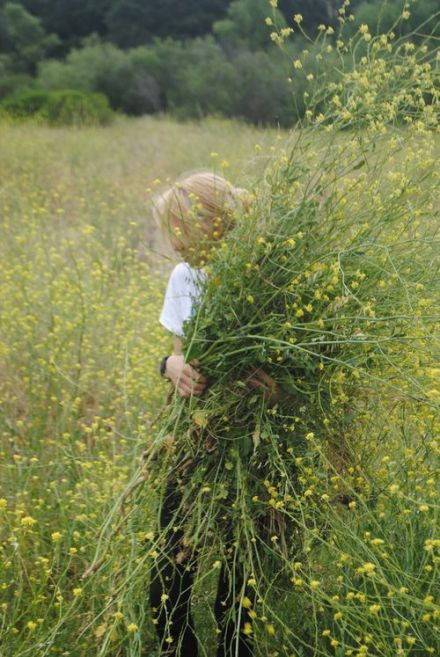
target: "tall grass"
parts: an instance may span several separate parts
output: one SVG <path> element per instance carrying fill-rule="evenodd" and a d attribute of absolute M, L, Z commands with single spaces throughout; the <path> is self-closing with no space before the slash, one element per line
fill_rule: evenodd
<path fill-rule="evenodd" d="M 193 602 L 202 655 L 212 655 L 218 637 L 211 610 L 219 568 L 235 559 L 245 576 L 235 601 L 258 655 L 434 656 L 439 650 L 438 555 L 439 310 L 438 261 L 438 105 L 422 93 L 438 89 L 438 61 L 425 62 L 423 53 L 371 38 L 363 28 L 357 37 L 368 49 L 359 78 L 351 71 L 332 81 L 329 114 L 319 105 L 324 98 L 304 59 L 293 68 L 311 84 L 308 123 L 289 135 L 216 120 L 182 126 L 166 119 L 120 120 L 107 129 L 51 130 L 31 125 L 0 125 L 0 210 L 2 215 L 1 422 L 0 633 L 4 655 L 155 655 L 158 649 L 152 613 L 146 601 L 150 567 L 164 546 L 157 525 L 165 478 L 189 453 L 198 465 L 184 486 L 182 512 L 174 522 L 185 531 L 185 546 L 199 564 Z M 170 257 L 150 220 L 147 200 L 157 187 L 185 171 L 204 167 L 220 170 L 234 182 L 256 191 L 251 211 L 239 218 L 236 231 L 212 257 L 206 294 L 184 336 L 187 357 L 197 356 L 212 384 L 202 400 L 174 398 L 167 410 L 156 364 L 171 346 L 157 322 Z M 278 381 L 285 394 L 276 404 L 246 386 L 246 379 L 260 366 Z M 410 73 L 399 76 L 399 97 L 386 77 L 396 62 Z"/>
<path fill-rule="evenodd" d="M 170 338 L 157 322 L 172 256 L 152 223 L 149 202 L 153 189 L 168 176 L 203 167 L 222 167 L 239 183 L 249 185 L 270 157 L 270 148 L 278 143 L 278 131 L 262 131 L 235 123 L 214 120 L 182 126 L 164 117 L 160 119 L 121 120 L 106 129 L 49 129 L 31 124 L 0 124 L 1 299 L 0 350 L 1 357 L 0 564 L 0 653 L 6 657 L 32 653 L 86 655 L 97 652 L 103 641 L 104 611 L 112 591 L 112 572 L 89 585 L 81 579 L 94 557 L 101 524 L 137 467 L 141 454 L 154 435 L 154 420 L 162 405 L 166 391 L 157 371 L 159 359 L 170 350 Z M 130 619 L 113 618 L 119 637 L 127 637 Z"/>
<path fill-rule="evenodd" d="M 104 532 L 96 555 L 109 554 L 95 564 L 107 573 L 114 563 L 108 552 L 116 545 L 134 557 L 118 564 L 115 588 L 123 612 L 139 618 L 128 651 L 144 643 L 145 606 L 138 602 L 149 576 L 169 559 L 169 536 L 182 531 L 180 558 L 195 572 L 197 590 L 209 591 L 217 569 L 228 572 L 233 601 L 226 613 L 237 629 L 230 652 L 238 655 L 238 634 L 254 637 L 256 655 L 428 655 L 438 653 L 438 452 L 439 405 L 438 374 L 440 299 L 438 281 L 439 178 L 437 168 L 438 64 L 422 46 L 394 42 L 391 33 L 374 39 L 363 25 L 355 41 L 337 46 L 353 53 L 354 68 L 340 70 L 328 84 L 307 73 L 307 55 L 293 66 L 311 81 L 308 119 L 269 166 L 255 191 L 252 209 L 237 216 L 236 227 L 212 254 L 204 296 L 192 321 L 187 324 L 184 339 L 186 359 L 197 358 L 211 385 L 201 399 L 182 400 L 176 395 L 161 422 L 140 480 L 149 484 L 140 488 L 121 536 Z M 166 527 L 154 521 L 142 535 L 139 547 L 134 539 L 152 503 L 157 517 L 167 504 L 168 482 L 177 490 L 181 500 Z M 276 403 L 245 385 L 261 368 L 277 381 L 283 393 Z M 203 655 L 213 654 L 216 628 L 211 625 L 211 636 L 202 623 L 197 630 Z M 153 623 L 170 610 L 165 574 L 160 607 L 152 609 Z M 161 648 L 180 640 L 170 622 Z M 280 45 L 287 34 L 279 32 Z"/>

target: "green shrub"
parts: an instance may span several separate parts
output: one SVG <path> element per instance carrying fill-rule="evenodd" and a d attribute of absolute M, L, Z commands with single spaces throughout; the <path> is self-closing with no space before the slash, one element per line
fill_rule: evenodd
<path fill-rule="evenodd" d="M 88 94 L 73 90 L 63 90 L 54 92 L 42 91 L 24 91 L 13 94 L 4 99 L 0 105 L 3 111 L 13 118 L 21 119 L 29 117 L 35 117 L 53 126 L 70 125 L 106 125 L 111 121 L 112 113 L 107 99 L 102 93 Z"/>
<path fill-rule="evenodd" d="M 39 83 L 42 88 L 54 91 L 59 91 L 67 88 L 87 93 L 99 92 L 106 95 L 113 109 L 121 109 L 125 112 L 124 99 L 127 92 L 131 87 L 133 75 L 127 53 L 110 44 L 105 44 L 89 39 L 82 48 L 72 50 L 67 56 L 65 61 L 49 60 L 41 63 L 39 67 Z"/>
<path fill-rule="evenodd" d="M 41 110 L 40 115 L 46 120 L 49 125 L 57 126 L 66 125 L 105 125 L 111 122 L 112 114 L 107 98 L 101 93 L 87 94 L 72 90 L 64 90 L 66 91 L 51 92 L 48 96 L 47 102 Z"/>
<path fill-rule="evenodd" d="M 36 115 L 44 107 L 48 100 L 50 94 L 46 91 L 34 90 L 36 91 L 18 91 L 6 97 L 1 103 L 2 107 L 8 114 L 14 118 L 24 118 Z"/>
<path fill-rule="evenodd" d="M 7 75 L 1 78 L 0 79 L 0 101 L 8 96 L 17 92 L 30 91 L 35 87 L 35 80 L 31 76 L 24 74 L 17 74 L 13 75 Z"/>

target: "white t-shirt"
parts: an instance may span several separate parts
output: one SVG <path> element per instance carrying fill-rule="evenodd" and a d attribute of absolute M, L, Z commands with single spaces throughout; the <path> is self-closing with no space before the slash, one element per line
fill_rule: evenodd
<path fill-rule="evenodd" d="M 193 269 L 187 262 L 183 262 L 176 265 L 170 276 L 159 321 L 166 328 L 175 335 L 180 336 L 183 334 L 183 325 L 184 321 L 190 318 L 193 310 L 194 304 L 200 297 L 203 291 L 203 285 L 206 278 L 206 272 L 202 269 Z"/>

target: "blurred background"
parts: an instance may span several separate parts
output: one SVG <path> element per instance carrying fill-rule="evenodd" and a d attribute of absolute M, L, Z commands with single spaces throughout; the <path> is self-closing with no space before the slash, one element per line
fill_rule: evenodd
<path fill-rule="evenodd" d="M 410 35 L 414 42 L 433 32 L 439 37 L 438 21 L 423 23 L 438 10 L 438 0 L 409 3 L 402 0 L 355 0 L 343 2 L 339 0 L 211 0 L 55 0 L 25 0 L 10 2 L 2 0 L 0 4 L 0 103 L 17 115 L 24 101 L 38 106 L 47 100 L 45 94 L 67 90 L 103 94 L 112 109 L 130 115 L 141 115 L 167 112 L 179 119 L 197 118 L 212 115 L 245 119 L 255 124 L 288 127 L 304 114 L 305 76 L 293 75 L 291 63 L 305 48 L 320 50 L 322 43 L 309 41 L 320 35 L 334 44 L 334 40 L 321 26 L 332 27 L 337 32 L 340 22 L 343 27 L 345 40 L 356 33 L 362 23 L 368 24 L 372 35 L 396 28 L 396 36 Z M 329 71 L 343 54 L 334 48 L 317 67 L 328 66 Z M 289 26 L 295 30 L 281 50 L 276 42 L 276 34 Z M 411 8 L 406 21 L 399 20 L 406 6 Z"/>

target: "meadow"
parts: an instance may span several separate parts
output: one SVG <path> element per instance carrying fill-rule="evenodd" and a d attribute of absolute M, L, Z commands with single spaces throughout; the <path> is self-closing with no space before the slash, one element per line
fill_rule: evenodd
<path fill-rule="evenodd" d="M 2 306 L 0 346 L 1 362 L 0 533 L 1 657 L 23 656 L 35 651 L 36 638 L 46 637 L 36 654 L 90 655 L 101 645 L 104 624 L 100 615 L 106 585 L 94 595 L 85 597 L 81 578 L 95 554 L 98 533 L 109 509 L 139 464 L 140 455 L 154 433 L 154 419 L 162 405 L 168 388 L 158 375 L 158 362 L 171 348 L 171 338 L 158 322 L 167 276 L 175 260 L 151 220 L 151 198 L 155 191 L 184 172 L 207 168 L 222 171 L 238 184 L 249 186 L 260 175 L 284 134 L 276 130 L 260 130 L 243 124 L 214 119 L 199 123 L 179 124 L 166 118 L 119 119 L 111 128 L 51 129 L 32 124 L 0 125 L 1 302 Z M 125 633 L 133 632 L 134 618 L 115 619 L 115 624 Z M 66 612 L 72 617 L 67 625 L 57 626 Z"/>
<path fill-rule="evenodd" d="M 139 467 L 143 451 L 153 439 L 168 387 L 158 374 L 158 360 L 171 349 L 171 338 L 157 323 L 167 278 L 175 259 L 152 221 L 151 200 L 154 193 L 183 172 L 207 168 L 219 171 L 235 183 L 251 189 L 283 147 L 288 133 L 217 119 L 181 124 L 164 118 L 119 119 L 108 128 L 52 129 L 30 123 L 0 125 L 0 185 L 1 245 L 0 278 L 2 309 L 0 333 L 1 374 L 0 513 L 0 657 L 55 654 L 82 657 L 89 655 L 155 655 L 154 631 L 146 602 L 146 589 L 130 583 L 130 574 L 143 566 L 140 557 L 150 530 L 148 490 L 144 526 L 136 520 L 111 556 L 111 565 L 90 578 L 83 577 L 96 558 L 103 522 L 111 523 L 107 529 L 119 531 L 120 511 L 109 515 Z M 360 552 L 353 587 L 345 598 L 328 599 L 336 626 L 344 615 L 363 614 L 387 637 L 374 595 L 381 583 L 372 576 L 387 563 L 389 613 L 395 611 L 395 655 L 436 655 L 440 613 L 434 585 L 439 565 L 435 465 L 429 456 L 438 452 L 433 415 L 420 417 L 408 406 L 409 421 L 401 422 L 399 407 L 393 416 L 364 414 L 363 434 L 388 436 L 379 469 L 391 490 L 394 505 L 383 505 L 381 522 L 363 542 L 354 537 L 352 547 Z M 317 655 L 384 655 L 371 649 L 371 635 L 356 636 L 358 651 L 344 651 L 330 629 L 319 621 L 319 603 L 312 611 L 327 651 Z M 293 566 L 292 593 L 282 602 L 287 614 L 304 621 L 308 609 L 297 609 L 304 577 Z M 196 612 L 208 642 L 213 640 L 211 615 L 205 611 L 206 600 L 211 600 L 213 569 L 208 589 L 196 592 Z M 333 584 L 350 568 L 341 544 L 335 572 L 330 553 L 322 561 L 321 576 Z M 304 654 L 284 651 L 271 623 L 265 625 L 270 655 Z M 430 361 L 414 364 L 429 371 L 434 402 L 439 371 Z M 423 451 L 406 432 L 424 433 Z M 394 520 L 409 529 L 406 535 L 394 535 Z M 315 572 L 311 574 L 311 590 L 320 586 Z M 396 556 L 399 547 L 406 551 L 402 562 Z M 418 633 L 422 621 L 427 628 L 422 637 Z M 414 624 L 404 611 L 414 611 Z M 268 490 L 275 505 L 277 492 Z"/>

